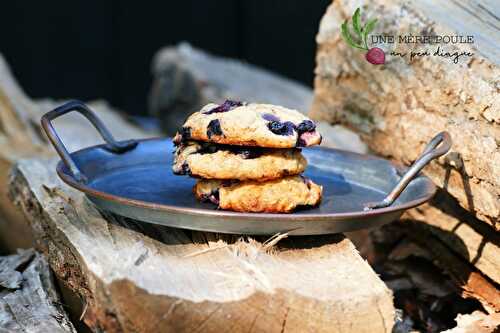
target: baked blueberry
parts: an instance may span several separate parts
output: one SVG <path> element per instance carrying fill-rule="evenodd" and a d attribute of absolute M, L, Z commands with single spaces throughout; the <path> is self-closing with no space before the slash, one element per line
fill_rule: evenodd
<path fill-rule="evenodd" d="M 214 119 L 210 121 L 207 127 L 207 135 L 209 139 L 213 136 L 216 135 L 223 135 L 223 133 L 220 125 L 220 121 L 218 119 Z"/>
<path fill-rule="evenodd" d="M 174 146 L 175 145 L 179 145 L 188 140 L 191 138 L 191 128 L 189 127 L 181 127 L 176 134 L 173 139 Z"/>
<path fill-rule="evenodd" d="M 293 133 L 294 127 L 295 127 L 293 123 L 288 121 L 287 122 L 273 121 L 269 121 L 268 126 L 269 130 L 275 134 L 280 135 L 292 135 Z"/>
<path fill-rule="evenodd" d="M 231 110 L 239 106 L 242 106 L 243 104 L 242 102 L 238 101 L 226 100 L 224 103 L 206 112 L 203 113 L 206 114 L 206 115 L 215 113 L 226 112 Z"/>
<path fill-rule="evenodd" d="M 189 127 L 182 127 L 180 131 L 183 141 L 189 140 L 191 137 L 191 128 Z"/>
<path fill-rule="evenodd" d="M 280 122 L 280 119 L 276 116 L 272 114 L 268 113 L 267 113 L 263 115 L 262 114 L 262 118 L 268 121 L 273 121 Z"/>
<path fill-rule="evenodd" d="M 238 154 L 244 159 L 253 159 L 261 156 L 263 152 L 260 149 L 256 148 L 250 148 L 246 149 L 241 149 L 236 153 Z"/>
<path fill-rule="evenodd" d="M 310 132 L 315 130 L 316 126 L 314 122 L 310 120 L 304 120 L 298 125 L 296 127 L 298 133 Z"/>

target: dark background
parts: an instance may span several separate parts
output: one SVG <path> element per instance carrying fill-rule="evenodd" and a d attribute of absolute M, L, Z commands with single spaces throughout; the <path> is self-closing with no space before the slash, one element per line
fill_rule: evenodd
<path fill-rule="evenodd" d="M 314 65 L 315 39 L 320 19 L 331 0 L 312 1 L 294 0 L 215 0 L 199 1 L 190 0 L 153 2 L 141 1 L 7 1 L 2 4 L 2 18 L 0 22 L 0 52 L 5 56 L 21 85 L 31 97 L 76 98 L 86 100 L 103 97 L 115 106 L 134 114 L 146 113 L 147 95 L 151 82 L 150 63 L 154 53 L 162 47 L 184 41 L 218 55 L 238 58 L 312 85 Z"/>

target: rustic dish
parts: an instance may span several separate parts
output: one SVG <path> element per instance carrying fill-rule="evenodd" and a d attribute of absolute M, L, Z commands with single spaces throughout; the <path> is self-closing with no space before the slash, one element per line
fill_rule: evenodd
<path fill-rule="evenodd" d="M 192 194 L 193 178 L 175 176 L 171 171 L 173 145 L 170 139 L 158 138 L 117 142 L 95 114 L 81 102 L 71 101 L 42 116 L 42 126 L 62 159 L 57 166 L 57 174 L 67 184 L 83 192 L 98 208 L 123 216 L 146 222 L 187 229 L 239 234 L 257 234 L 268 235 L 287 232 L 291 235 L 306 235 L 335 233 L 379 226 L 399 218 L 405 210 L 419 205 L 427 201 L 434 195 L 436 188 L 430 179 L 418 172 L 431 160 L 446 153 L 452 144 L 447 132 L 441 133 L 432 140 L 422 155 L 410 169 L 406 170 L 382 158 L 320 147 L 305 149 L 303 153 L 310 164 L 305 175 L 324 187 L 323 201 L 318 207 L 301 210 L 291 214 L 240 213 L 213 209 L 212 205 L 198 202 Z M 86 148 L 69 154 L 51 124 L 51 120 L 71 111 L 77 111 L 86 117 L 98 130 L 107 144 Z"/>

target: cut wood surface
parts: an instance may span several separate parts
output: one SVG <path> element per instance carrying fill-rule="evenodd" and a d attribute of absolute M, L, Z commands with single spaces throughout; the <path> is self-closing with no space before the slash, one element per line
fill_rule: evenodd
<path fill-rule="evenodd" d="M 461 6 L 458 1 L 438 1 L 450 5 L 442 6 L 429 1 L 403 2 L 392 0 L 378 0 L 369 2 L 334 1 L 322 19 L 317 37 L 318 48 L 314 100 L 310 116 L 333 123 L 340 123 L 358 132 L 373 151 L 409 164 L 416 159 L 428 141 L 440 131 L 447 130 L 454 140 L 451 154 L 426 168 L 426 172 L 436 184 L 445 189 L 456 198 L 462 207 L 498 230 L 500 226 L 500 102 L 498 89 L 500 69 L 494 62 L 499 60 L 488 51 L 486 55 L 481 55 L 481 40 L 474 44 L 446 44 L 443 48 L 450 52 L 470 51 L 475 54 L 469 58 L 463 58 L 456 64 L 449 59 L 432 56 L 410 60 L 387 54 L 386 65 L 375 66 L 367 62 L 362 51 L 350 47 L 340 38 L 340 24 L 352 15 L 357 6 L 363 3 L 363 19 L 369 17 L 379 19 L 373 35 L 387 34 L 396 36 L 396 44 L 376 44 L 388 51 L 396 50 L 403 53 L 427 48 L 433 50 L 438 46 L 397 43 L 397 35 L 455 35 L 457 27 L 450 22 L 456 18 L 454 13 L 470 18 L 459 20 L 466 32 L 473 33 L 478 14 L 498 32 L 499 20 L 485 5 L 479 10 L 482 0 Z M 478 8 L 473 12 L 467 9 L 471 6 Z M 498 51 L 497 42 L 493 47 Z"/>
<path fill-rule="evenodd" d="M 278 332 L 391 332 L 394 320 L 394 311 L 391 293 L 370 267 L 359 255 L 349 240 L 341 235 L 318 237 L 293 237 L 272 241 L 182 230 L 147 224 L 101 214 L 81 193 L 63 184 L 54 173 L 55 160 L 30 159 L 18 162 L 11 180 L 11 196 L 22 208 L 36 233 L 39 244 L 57 275 L 86 302 L 85 322 L 94 329 L 100 328 L 108 332 L 170 332 L 192 331 L 223 332 L 257 331 Z"/>
<path fill-rule="evenodd" d="M 0 257 L 0 332 L 46 333 L 50 332 L 59 333 L 76 331 L 66 315 L 56 289 L 48 264 L 41 254 L 30 249 L 28 250 L 19 250 L 17 254 Z"/>
<path fill-rule="evenodd" d="M 19 247 L 26 248 L 32 246 L 31 230 L 23 217 L 7 198 L 7 181 L 9 170 L 18 159 L 25 157 L 40 156 L 55 156 L 55 150 L 50 145 L 42 132 L 40 125 L 40 119 L 43 114 L 63 103 L 62 101 L 45 100 L 39 101 L 33 101 L 25 94 L 14 78 L 6 62 L 0 54 L 0 247 L 12 251 Z M 55 127 L 69 151 L 72 151 L 100 143 L 100 138 L 90 124 L 81 116 L 77 114 L 68 114 L 54 121 Z M 118 139 L 140 138 L 155 135 L 155 133 L 146 133 L 127 123 L 119 113 L 111 108 L 106 102 L 98 101 L 88 104 L 112 130 L 113 135 Z"/>

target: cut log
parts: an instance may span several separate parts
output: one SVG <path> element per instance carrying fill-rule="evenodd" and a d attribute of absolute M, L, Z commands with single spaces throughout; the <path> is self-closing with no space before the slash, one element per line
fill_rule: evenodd
<path fill-rule="evenodd" d="M 222 103 L 226 99 L 267 103 L 282 105 L 305 113 L 309 112 L 310 106 L 313 96 L 312 89 L 297 82 L 253 65 L 232 59 L 215 56 L 193 47 L 186 43 L 175 46 L 166 47 L 157 52 L 153 60 L 152 69 L 154 78 L 149 99 L 150 113 L 160 119 L 163 130 L 168 134 L 173 135 L 191 113 L 197 111 L 208 102 Z M 367 151 L 366 145 L 351 131 L 339 125 L 332 126 L 324 121 L 317 126 L 324 138 L 322 145 L 328 147 L 336 148 L 363 153 Z"/>
<path fill-rule="evenodd" d="M 40 125 L 40 119 L 43 114 L 62 103 L 50 100 L 34 101 L 27 97 L 17 83 L 3 57 L 0 54 L 0 245 L 9 251 L 13 251 L 17 248 L 26 248 L 32 246 L 33 239 L 30 228 L 22 215 L 7 197 L 7 190 L 8 174 L 11 167 L 19 158 L 36 156 L 55 156 L 55 152 L 43 134 Z M 55 121 L 55 125 L 67 147 L 71 151 L 100 143 L 99 137 L 89 123 L 83 120 L 82 116 L 75 114 L 70 114 Z M 145 137 L 156 133 L 147 134 L 130 125 L 114 110 L 106 102 L 96 101 L 89 104 L 118 139 L 128 139 L 134 137 Z"/>
<path fill-rule="evenodd" d="M 471 314 L 459 315 L 456 320 L 457 324 L 455 328 L 441 332 L 444 333 L 498 333 L 500 328 L 500 313 L 498 313 L 487 315 L 478 311 Z"/>
<path fill-rule="evenodd" d="M 433 254 L 434 259 L 439 266 L 448 273 L 457 287 L 461 290 L 464 297 L 470 297 L 479 300 L 483 306 L 489 313 L 500 312 L 500 291 L 494 283 L 486 277 L 473 266 L 465 262 L 451 250 L 444 245 L 439 239 L 434 236 L 427 224 L 411 220 L 403 220 L 404 228 L 404 232 L 413 242 L 426 249 Z"/>
<path fill-rule="evenodd" d="M 412 219 L 428 224 L 432 234 L 444 242 L 447 246 L 464 259 L 476 267 L 487 276 L 495 282 L 500 285 L 500 235 L 491 227 L 482 223 L 471 214 L 461 207 L 443 191 L 439 191 L 430 203 L 407 212 L 406 216 Z"/>
<path fill-rule="evenodd" d="M 341 235 L 318 237 L 296 237 L 266 242 L 261 239 L 243 238 L 227 235 L 189 231 L 142 223 L 101 213 L 79 192 L 61 183 L 54 172 L 55 160 L 20 160 L 12 174 L 10 195 L 26 214 L 55 273 L 87 303 L 83 319 L 91 328 L 114 332 L 178 332 L 200 330 L 211 332 L 265 331 L 270 332 L 340 331 L 345 332 L 391 332 L 394 320 L 394 311 L 391 293 L 370 267 L 359 255 L 350 241 Z"/>
<path fill-rule="evenodd" d="M 394 0 L 375 0 L 363 9 L 364 16 L 379 19 L 373 35 L 396 35 L 396 43 L 377 46 L 403 53 L 426 49 L 434 53 L 436 45 L 399 43 L 398 35 L 454 35 L 456 30 L 463 34 L 474 34 L 477 29 L 482 29 L 482 33 L 475 36 L 478 44 L 447 44 L 441 47 L 450 52 L 470 51 L 475 54 L 471 57 L 464 57 L 455 64 L 452 60 L 434 56 L 421 57 L 410 61 L 409 57 L 391 56 L 388 52 L 385 66 L 374 66 L 366 61 L 363 53 L 350 47 L 340 38 L 340 24 L 352 15 L 358 2 L 335 1 L 322 19 L 317 37 L 318 46 L 314 101 L 311 112 L 312 117 L 334 123 L 340 123 L 360 133 L 371 149 L 378 153 L 408 163 L 414 161 L 430 139 L 440 131 L 447 130 L 455 141 L 452 154 L 427 168 L 426 172 L 436 184 L 445 189 L 466 209 L 498 230 L 500 226 L 500 102 L 498 91 L 498 80 L 500 73 L 498 53 L 499 15 L 494 14 L 498 9 L 488 1 L 476 1 L 467 5 L 451 0 L 414 2 L 402 2 Z M 486 53 L 481 55 L 481 42 L 492 42 Z M 495 33 L 487 33 L 486 25 Z M 476 7 L 474 11 L 469 10 L 470 6 Z"/>
<path fill-rule="evenodd" d="M 16 254 L 0 258 L 0 332 L 24 332 L 41 333 L 52 332 L 57 333 L 70 332 L 77 333 L 64 311 L 54 284 L 48 263 L 40 254 L 31 250 L 21 250 Z"/>

